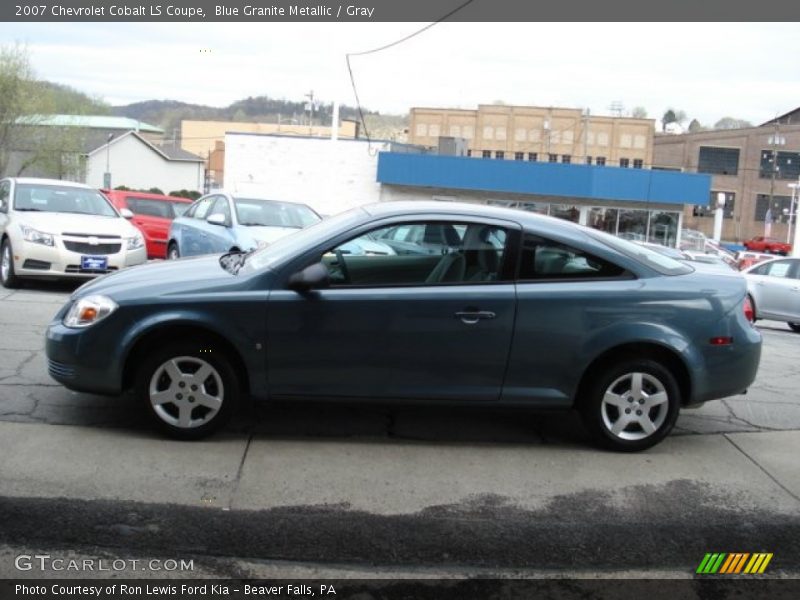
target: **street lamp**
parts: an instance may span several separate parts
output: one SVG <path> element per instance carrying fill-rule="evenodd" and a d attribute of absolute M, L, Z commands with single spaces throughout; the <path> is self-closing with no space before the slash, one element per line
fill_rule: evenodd
<path fill-rule="evenodd" d="M 798 195 L 798 189 L 800 189 L 800 177 L 798 177 L 798 183 L 789 183 L 787 187 L 791 188 L 792 192 L 789 211 L 789 218 L 787 232 L 787 243 L 790 243 L 792 239 L 792 221 L 796 216 L 797 213 L 796 198 L 800 199 Z M 796 249 L 797 245 L 797 239 L 793 245 L 792 255 L 797 257 L 798 253 Z M 798 229 L 796 226 L 795 236 L 796 238 Z"/>
<path fill-rule="evenodd" d="M 106 189 L 111 189 L 111 183 L 110 160 L 110 144 L 114 137 L 114 133 L 109 133 L 107 140 L 107 154 L 106 169 L 104 174 L 103 183 L 103 187 Z"/>

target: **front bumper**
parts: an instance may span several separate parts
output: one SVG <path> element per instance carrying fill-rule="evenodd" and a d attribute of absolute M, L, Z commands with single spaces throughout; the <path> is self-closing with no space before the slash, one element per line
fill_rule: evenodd
<path fill-rule="evenodd" d="M 120 244 L 120 250 L 112 254 L 92 253 L 90 246 L 86 252 L 76 252 L 66 248 L 62 239 L 56 237 L 55 246 L 47 246 L 22 240 L 13 241 L 13 257 L 15 274 L 21 277 L 66 278 L 86 278 L 116 271 L 123 268 L 145 263 L 147 259 L 147 255 L 145 246 L 132 250 L 127 250 L 124 239 Z M 107 260 L 107 270 L 85 270 L 81 268 L 81 256 L 104 256 Z"/>
<path fill-rule="evenodd" d="M 48 362 L 48 372 L 52 378 L 71 390 L 106 395 L 119 395 L 122 391 L 122 372 L 120 358 L 113 353 L 108 354 L 108 343 L 100 343 L 102 329 L 94 331 L 94 327 L 101 327 L 102 323 L 83 329 L 69 328 L 63 325 L 62 318 L 66 311 L 62 309 L 48 327 L 46 334 L 46 354 Z"/>

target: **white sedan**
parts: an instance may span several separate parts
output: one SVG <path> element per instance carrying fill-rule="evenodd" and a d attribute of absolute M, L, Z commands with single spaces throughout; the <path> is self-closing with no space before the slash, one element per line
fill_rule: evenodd
<path fill-rule="evenodd" d="M 748 292 L 753 309 L 754 319 L 768 319 L 782 321 L 786 321 L 791 329 L 796 332 L 800 332 L 800 258 L 778 258 L 758 263 L 742 272 L 747 281 Z"/>
<path fill-rule="evenodd" d="M 57 180 L 25 178 L 7 178 L 0 180 L 0 283 L 7 288 L 18 287 L 22 278 L 88 278 L 146 262 L 146 250 L 142 234 L 98 191 L 82 184 Z"/>

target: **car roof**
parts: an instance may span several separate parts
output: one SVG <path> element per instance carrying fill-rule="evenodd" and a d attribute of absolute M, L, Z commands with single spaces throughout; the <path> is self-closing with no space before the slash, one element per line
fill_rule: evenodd
<path fill-rule="evenodd" d="M 163 194 L 158 194 L 147 192 L 142 192 L 134 190 L 115 190 L 101 189 L 102 192 L 107 195 L 129 195 L 147 199 L 153 199 L 174 201 L 186 203 L 194 203 L 193 199 Z"/>
<path fill-rule="evenodd" d="M 524 225 L 541 227 L 568 235 L 574 235 L 585 228 L 577 224 L 562 219 L 521 210 L 475 203 L 434 201 L 397 201 L 379 202 L 360 207 L 371 216 L 386 217 L 417 214 L 424 215 L 455 215 L 490 218 L 513 221 Z"/>
<path fill-rule="evenodd" d="M 13 180 L 16 183 L 23 184 L 46 185 L 55 185 L 67 187 L 73 187 L 83 189 L 89 189 L 93 190 L 97 189 L 82 183 L 62 180 L 42 178 L 22 177 L 11 177 L 7 179 Z"/>

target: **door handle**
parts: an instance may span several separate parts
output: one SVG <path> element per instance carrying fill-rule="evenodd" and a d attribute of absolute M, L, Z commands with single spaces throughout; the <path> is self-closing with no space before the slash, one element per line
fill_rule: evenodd
<path fill-rule="evenodd" d="M 484 319 L 493 319 L 496 317 L 496 313 L 489 311 L 458 311 L 454 315 L 466 324 L 475 324 Z"/>

